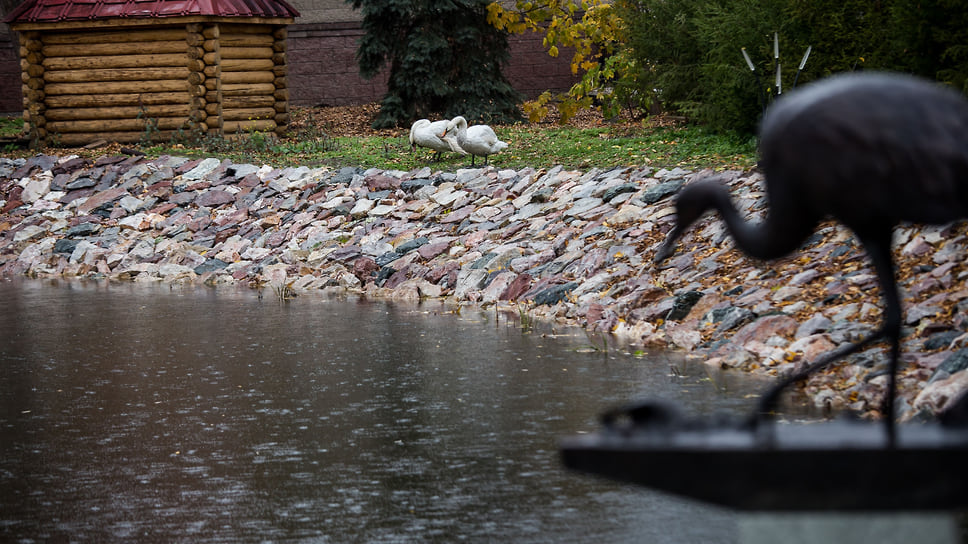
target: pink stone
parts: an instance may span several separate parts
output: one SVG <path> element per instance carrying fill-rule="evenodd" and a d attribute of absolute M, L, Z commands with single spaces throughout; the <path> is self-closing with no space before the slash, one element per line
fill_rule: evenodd
<path fill-rule="evenodd" d="M 782 315 L 772 315 L 762 317 L 744 326 L 737 331 L 732 339 L 733 344 L 743 345 L 753 340 L 764 341 L 773 336 L 777 335 L 787 337 L 792 337 L 798 326 L 798 322 L 790 316 Z"/>
<path fill-rule="evenodd" d="M 499 300 L 503 300 L 512 301 L 517 300 L 526 292 L 530 289 L 533 278 L 530 274 L 522 273 L 515 278 L 499 296 Z"/>

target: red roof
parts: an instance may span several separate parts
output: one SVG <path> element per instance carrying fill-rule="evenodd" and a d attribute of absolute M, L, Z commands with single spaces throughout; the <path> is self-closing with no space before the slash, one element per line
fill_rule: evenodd
<path fill-rule="evenodd" d="M 3 20 L 8 23 L 16 23 L 97 20 L 116 18 L 150 18 L 192 16 L 295 18 L 300 13 L 284 0 L 25 0 L 22 4 L 10 12 Z"/>

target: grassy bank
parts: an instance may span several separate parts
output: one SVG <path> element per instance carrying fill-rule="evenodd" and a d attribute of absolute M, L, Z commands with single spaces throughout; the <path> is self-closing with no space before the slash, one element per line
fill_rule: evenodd
<path fill-rule="evenodd" d="M 560 164 L 569 169 L 609 168 L 617 166 L 639 166 L 705 168 L 748 168 L 755 164 L 755 143 L 752 139 L 713 133 L 699 126 L 685 125 L 658 125 L 652 120 L 586 127 L 522 124 L 495 127 L 498 137 L 509 144 L 508 149 L 490 158 L 490 163 L 499 168 L 549 167 Z M 427 166 L 437 169 L 453 170 L 470 164 L 469 159 L 450 152 L 438 163 L 433 162 L 431 151 L 421 149 L 411 153 L 407 130 L 375 131 L 371 134 L 339 135 L 323 122 L 302 122 L 285 138 L 259 133 L 233 138 L 193 137 L 187 134 L 177 138 L 153 138 L 146 132 L 142 142 L 129 146 L 150 155 L 177 154 L 192 156 L 220 156 L 236 162 L 265 163 L 282 166 L 295 165 L 359 166 L 366 168 L 396 169 L 407 171 Z M 50 153 L 100 154 L 106 150 L 97 148 L 88 150 L 46 150 Z M 6 156 L 30 156 L 35 150 L 3 150 Z"/>

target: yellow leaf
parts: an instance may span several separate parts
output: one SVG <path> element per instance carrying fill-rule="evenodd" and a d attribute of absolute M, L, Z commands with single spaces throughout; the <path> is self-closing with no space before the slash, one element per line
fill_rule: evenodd
<path fill-rule="evenodd" d="M 553 57 L 557 57 L 559 52 L 557 46 L 553 45 L 548 50 L 549 55 Z"/>

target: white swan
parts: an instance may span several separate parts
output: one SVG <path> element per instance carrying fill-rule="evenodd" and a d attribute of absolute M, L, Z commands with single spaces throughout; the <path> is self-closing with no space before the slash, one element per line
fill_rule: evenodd
<path fill-rule="evenodd" d="M 466 119 L 460 115 L 450 121 L 447 125 L 446 133 L 450 134 L 456 130 L 456 140 L 459 147 L 472 156 L 472 168 L 474 164 L 474 156 L 484 156 L 484 165 L 487 165 L 488 155 L 497 153 L 509 146 L 507 143 L 499 140 L 491 127 L 484 125 L 476 125 L 468 127 Z"/>
<path fill-rule="evenodd" d="M 417 146 L 429 148 L 436 151 L 435 160 L 439 161 L 443 152 L 448 151 L 453 151 L 464 155 L 468 154 L 457 143 L 455 137 L 446 133 L 450 121 L 444 120 L 431 122 L 427 119 L 420 119 L 412 124 L 409 138 L 412 150 L 415 150 Z"/>

